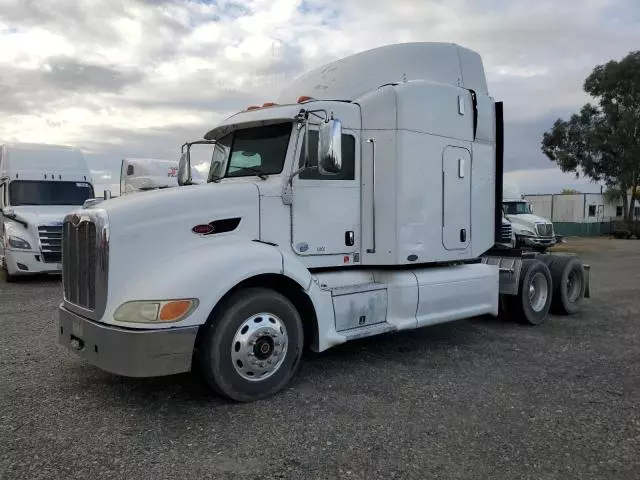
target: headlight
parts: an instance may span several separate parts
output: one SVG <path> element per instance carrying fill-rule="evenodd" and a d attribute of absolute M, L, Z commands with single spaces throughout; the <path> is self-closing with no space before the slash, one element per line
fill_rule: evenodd
<path fill-rule="evenodd" d="M 121 322 L 139 323 L 170 322 L 174 322 L 182 320 L 192 313 L 198 305 L 198 299 L 180 299 L 176 300 L 133 301 L 124 303 L 118 307 L 114 314 L 114 320 Z"/>
<path fill-rule="evenodd" d="M 20 249 L 31 249 L 31 247 L 29 243 L 23 239 L 19 237 L 13 236 L 10 235 L 8 238 L 8 242 L 10 247 Z"/>

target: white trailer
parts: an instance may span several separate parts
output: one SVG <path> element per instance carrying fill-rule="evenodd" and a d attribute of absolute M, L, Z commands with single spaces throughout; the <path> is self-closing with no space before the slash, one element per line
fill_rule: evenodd
<path fill-rule="evenodd" d="M 11 143 L 0 146 L 0 266 L 4 273 L 5 281 L 13 281 L 20 277 L 44 273 L 61 273 L 61 258 L 62 226 L 65 215 L 79 207 L 88 199 L 94 197 L 93 180 L 83 154 L 79 149 L 57 145 L 18 143 Z"/>
<path fill-rule="evenodd" d="M 253 401 L 273 394 L 286 386 L 299 367 L 304 346 L 320 352 L 354 339 L 485 315 L 498 315 L 502 308 L 523 322 L 536 325 L 547 319 L 550 309 L 563 314 L 575 311 L 588 293 L 588 269 L 574 256 L 525 256 L 520 250 L 493 248 L 504 241 L 502 226 L 502 104 L 489 96 L 481 57 L 477 53 L 454 44 L 418 43 L 387 46 L 353 55 L 306 74 L 285 89 L 279 101 L 236 113 L 207 132 L 203 140 L 216 143 L 206 184 L 158 191 L 117 199 L 77 211 L 64 221 L 63 300 L 59 310 L 58 342 L 94 365 L 115 374 L 138 377 L 166 375 L 189 371 L 196 361 L 212 389 L 236 401 Z M 187 144 L 180 161 L 179 184 L 190 185 L 190 156 Z"/>

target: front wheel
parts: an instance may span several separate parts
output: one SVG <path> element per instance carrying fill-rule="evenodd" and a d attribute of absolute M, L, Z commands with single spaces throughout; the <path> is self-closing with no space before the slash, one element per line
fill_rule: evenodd
<path fill-rule="evenodd" d="M 297 371 L 300 365 L 304 338 L 302 322 L 299 314 L 294 306 L 287 298 L 275 291 L 263 288 L 251 288 L 238 291 L 227 300 L 222 308 L 208 324 L 199 353 L 200 367 L 207 383 L 217 392 L 235 401 L 244 402 L 254 401 L 271 396 L 285 387 Z"/>

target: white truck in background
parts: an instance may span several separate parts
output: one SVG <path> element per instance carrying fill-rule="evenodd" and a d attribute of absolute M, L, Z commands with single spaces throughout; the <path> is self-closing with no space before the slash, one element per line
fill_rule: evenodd
<path fill-rule="evenodd" d="M 143 158 L 123 158 L 121 161 L 120 176 L 120 191 L 119 196 L 129 195 L 133 193 L 144 192 L 153 190 L 177 187 L 178 185 L 177 179 L 178 161 L 174 160 Z M 105 190 L 103 198 L 97 198 L 89 199 L 82 205 L 86 207 L 99 204 L 104 200 L 113 199 L 111 190 Z M 203 180 L 199 178 L 193 183 L 201 183 Z"/>
<path fill-rule="evenodd" d="M 150 158 L 124 158 L 121 163 L 120 186 L 120 195 L 124 195 L 137 192 L 176 187 L 178 186 L 177 178 L 178 160 L 148 159 Z"/>
<path fill-rule="evenodd" d="M 505 185 L 503 192 L 503 206 L 506 219 L 511 223 L 516 240 L 516 248 L 527 247 L 542 252 L 546 251 L 550 247 L 556 244 L 557 241 L 553 224 L 550 220 L 544 218 L 534 214 L 531 204 L 525 199 L 519 188 L 514 185 Z"/>
<path fill-rule="evenodd" d="M 10 143 L 0 146 L 0 259 L 5 281 L 14 281 L 17 277 L 45 273 L 61 273 L 61 256 L 62 226 L 65 215 L 81 206 L 88 199 L 94 197 L 93 180 L 83 154 L 79 149 L 62 146 L 42 144 Z"/>
<path fill-rule="evenodd" d="M 279 101 L 249 108 L 227 118 L 203 136 L 215 145 L 206 184 L 192 186 L 189 144 L 184 147 L 177 176 L 181 187 L 108 200 L 68 215 L 64 223 L 63 296 L 59 311 L 58 342 L 90 363 L 115 374 L 137 377 L 167 375 L 190 371 L 195 361 L 211 389 L 235 401 L 253 401 L 283 390 L 299 368 L 305 345 L 318 352 L 355 339 L 501 312 L 534 326 L 547 320 L 549 312 L 574 313 L 589 294 L 589 269 L 576 256 L 546 255 L 495 246 L 504 242 L 502 200 L 503 148 L 502 104 L 490 97 L 480 55 L 456 44 L 406 43 L 363 51 L 307 73 L 286 88 Z"/>

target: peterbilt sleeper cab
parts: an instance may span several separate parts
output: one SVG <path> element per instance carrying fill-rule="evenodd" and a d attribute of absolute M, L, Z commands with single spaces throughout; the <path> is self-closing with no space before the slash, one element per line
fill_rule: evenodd
<path fill-rule="evenodd" d="M 204 141 L 214 143 L 207 183 L 192 186 L 189 147 L 180 160 L 178 176 L 180 187 L 113 199 L 74 212 L 64 220 L 63 301 L 59 310 L 59 343 L 88 361 L 109 372 L 129 376 L 157 376 L 189 371 L 196 361 L 212 390 L 240 402 L 268 397 L 286 386 L 298 369 L 305 346 L 319 352 L 354 339 L 505 311 L 531 325 L 545 321 L 551 308 L 567 313 L 575 310 L 588 290 L 588 272 L 576 257 L 560 260 L 522 256 L 521 252 L 498 253 L 493 246 L 504 240 L 500 191 L 502 164 L 502 108 L 489 95 L 479 54 L 453 44 L 414 43 L 387 46 L 350 56 L 302 76 L 285 89 L 279 101 L 239 111 L 205 134 Z M 572 278 L 572 289 L 556 277 Z"/>

